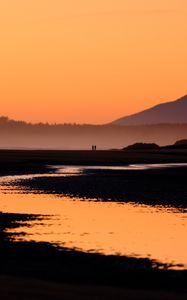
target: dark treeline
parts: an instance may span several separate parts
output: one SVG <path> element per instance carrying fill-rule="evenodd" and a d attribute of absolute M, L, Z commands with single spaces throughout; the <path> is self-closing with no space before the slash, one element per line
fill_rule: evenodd
<path fill-rule="evenodd" d="M 27 123 L 23 121 L 15 121 L 5 117 L 0 117 L 0 148 L 35 148 L 58 149 L 90 149 L 92 144 L 97 145 L 97 149 L 114 149 L 112 148 L 120 149 L 130 144 L 137 142 L 144 142 L 156 143 L 160 145 L 164 145 L 171 144 L 179 140 L 187 138 L 187 124 L 164 124 L 152 125 L 130 126 L 104 125 L 93 125 L 85 124 L 81 125 L 77 124 L 59 124 L 37 123 L 38 124 Z"/>

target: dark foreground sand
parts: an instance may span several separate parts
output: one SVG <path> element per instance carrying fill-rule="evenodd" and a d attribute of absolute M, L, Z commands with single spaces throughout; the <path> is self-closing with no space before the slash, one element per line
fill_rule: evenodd
<path fill-rule="evenodd" d="M 180 293 L 162 291 L 140 290 L 126 289 L 109 287 L 101 286 L 96 286 L 68 284 L 61 284 L 39 280 L 31 279 L 17 278 L 6 276 L 0 276 L 0 298 L 3 300 L 10 300 L 14 299 L 18 300 L 43 300 L 54 299 L 73 300 L 113 300 L 111 299 L 120 300 L 151 300 L 149 299 L 156 300 L 158 299 L 163 300 L 186 300 L 186 294 Z"/>
<path fill-rule="evenodd" d="M 19 169 L 23 171 L 25 166 L 30 167 L 30 170 L 35 169 L 38 165 L 38 168 L 42 166 L 47 164 L 84 165 L 125 165 L 133 163 L 174 163 L 187 162 L 187 150 L 183 149 L 176 150 L 168 149 L 157 149 L 159 150 L 129 151 L 73 151 L 69 151 L 41 150 L 0 150 L 0 171 L 3 171 L 3 169 L 8 172 L 13 165 Z"/>

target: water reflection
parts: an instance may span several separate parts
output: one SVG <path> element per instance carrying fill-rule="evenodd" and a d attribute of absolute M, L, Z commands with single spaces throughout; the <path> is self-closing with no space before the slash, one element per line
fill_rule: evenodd
<path fill-rule="evenodd" d="M 13 178 L 8 178 L 3 178 L 3 184 L 0 188 L 0 210 L 1 212 L 47 215 L 51 215 L 51 218 L 46 218 L 40 223 L 32 221 L 32 226 L 28 227 L 15 229 L 14 232 L 23 232 L 27 233 L 22 238 L 26 240 L 45 241 L 71 248 L 76 248 L 85 251 L 90 251 L 101 252 L 107 254 L 113 254 L 134 255 L 142 257 L 150 257 L 158 260 L 162 262 L 181 264 L 187 265 L 187 245 L 185 241 L 187 226 L 185 214 L 173 208 L 168 209 L 163 207 L 154 207 L 129 203 L 81 201 L 82 199 L 68 197 L 48 194 L 41 194 L 38 192 L 31 194 L 14 186 L 7 185 Z M 18 176 L 13 179 L 18 180 L 24 176 Z M 58 176 L 58 174 L 52 174 L 49 176 Z M 32 179 L 33 175 L 28 177 Z"/>
<path fill-rule="evenodd" d="M 68 166 L 58 165 L 52 166 L 52 170 L 56 170 L 55 174 L 60 174 L 66 176 L 74 175 L 74 176 L 78 175 L 79 176 L 85 172 L 83 171 L 105 170 L 105 171 L 109 170 L 113 171 L 138 170 L 163 169 L 172 168 L 176 168 L 187 167 L 187 163 L 167 163 L 163 164 L 132 164 L 124 166 L 85 166 L 79 165 L 81 166 L 71 166 L 73 165 Z M 48 167 L 51 168 L 51 166 Z"/>

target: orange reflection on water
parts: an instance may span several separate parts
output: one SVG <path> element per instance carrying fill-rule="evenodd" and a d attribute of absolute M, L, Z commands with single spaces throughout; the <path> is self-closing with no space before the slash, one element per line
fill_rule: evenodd
<path fill-rule="evenodd" d="M 20 193 L 15 188 L 1 187 L 0 198 L 0 211 L 14 213 L 27 213 L 47 215 L 51 215 L 51 218 L 42 220 L 42 224 L 36 222 L 32 222 L 33 226 L 15 229 L 15 232 L 25 232 L 24 240 L 45 241 L 71 248 L 78 248 L 84 251 L 90 251 L 101 252 L 107 254 L 114 254 L 119 253 L 125 255 L 137 255 L 143 257 L 149 256 L 162 262 L 175 263 L 179 263 L 187 266 L 187 244 L 185 241 L 187 225 L 186 219 L 186 215 L 174 209 L 169 209 L 158 207 L 152 207 L 143 205 L 125 204 L 110 202 L 81 201 L 77 199 L 72 199 L 68 197 L 60 197 L 55 195 Z"/>

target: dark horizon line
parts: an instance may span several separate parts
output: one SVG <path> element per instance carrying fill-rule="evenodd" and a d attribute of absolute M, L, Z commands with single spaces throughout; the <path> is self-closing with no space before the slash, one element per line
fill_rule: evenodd
<path fill-rule="evenodd" d="M 70 123 L 70 122 L 59 123 L 39 122 L 34 123 L 21 120 L 16 120 L 12 119 L 7 116 L 0 116 L 0 125 L 5 124 L 13 123 L 21 125 L 32 126 L 48 126 L 52 127 L 57 126 L 85 126 L 100 127 L 98 126 L 107 127 L 137 127 L 152 126 L 171 125 L 187 125 L 187 122 L 176 122 L 178 123 L 167 122 L 148 124 L 144 123 L 146 124 L 122 125 L 118 125 L 111 123 L 98 124 L 84 123 L 78 123 L 74 122 Z"/>

